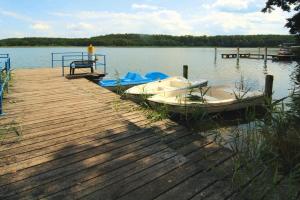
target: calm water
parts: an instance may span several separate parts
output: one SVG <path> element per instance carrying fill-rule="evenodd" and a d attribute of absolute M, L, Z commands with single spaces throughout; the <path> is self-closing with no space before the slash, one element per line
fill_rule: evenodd
<path fill-rule="evenodd" d="M 218 49 L 217 59 L 215 62 L 215 53 L 213 48 L 111 48 L 97 47 L 97 53 L 101 53 L 107 55 L 107 69 L 110 77 L 114 77 L 117 71 L 122 75 L 128 71 L 136 71 L 143 74 L 150 71 L 161 71 L 170 75 L 182 75 L 182 65 L 189 65 L 189 79 L 194 80 L 202 78 L 209 80 L 209 84 L 229 84 L 233 85 L 241 79 L 241 75 L 243 75 L 247 85 L 254 89 L 262 89 L 264 85 L 264 78 L 267 73 L 274 75 L 275 79 L 274 84 L 275 98 L 283 97 L 288 94 L 288 90 L 293 86 L 290 76 L 293 72 L 297 63 L 295 62 L 276 62 L 268 61 L 266 67 L 263 60 L 241 59 L 238 65 L 236 59 L 221 59 L 221 53 L 232 52 L 236 51 L 233 49 Z M 53 48 L 45 47 L 40 47 L 36 48 L 0 48 L 0 53 L 9 53 L 12 60 L 12 66 L 15 68 L 28 68 L 47 67 L 51 66 L 51 52 L 62 52 L 73 51 L 77 52 L 86 51 L 86 48 L 76 47 L 57 47 Z M 247 52 L 258 53 L 258 48 L 254 49 L 242 49 L 240 53 Z M 270 49 L 270 53 L 274 53 L 277 49 Z M 57 67 L 61 63 L 56 63 Z"/>

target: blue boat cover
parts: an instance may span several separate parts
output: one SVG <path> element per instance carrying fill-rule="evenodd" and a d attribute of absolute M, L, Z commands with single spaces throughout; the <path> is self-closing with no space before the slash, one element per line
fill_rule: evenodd
<path fill-rule="evenodd" d="M 111 80 L 103 80 L 99 81 L 99 85 L 105 87 L 127 86 L 130 85 L 137 85 L 152 82 L 157 80 L 161 80 L 169 77 L 169 76 L 160 72 L 153 72 L 147 73 L 144 77 L 139 74 L 140 73 L 132 72 L 128 72 L 124 77 L 118 80 L 117 79 Z"/>
<path fill-rule="evenodd" d="M 147 78 L 154 80 L 162 80 L 168 78 L 169 76 L 160 72 L 151 72 L 149 73 L 148 73 L 144 76 Z"/>

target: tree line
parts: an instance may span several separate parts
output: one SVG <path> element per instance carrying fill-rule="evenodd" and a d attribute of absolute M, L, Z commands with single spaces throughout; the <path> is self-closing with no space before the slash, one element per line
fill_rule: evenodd
<path fill-rule="evenodd" d="M 16 38 L 0 39 L 0 46 L 86 46 L 90 44 L 97 46 L 150 46 L 175 47 L 179 46 L 194 47 L 213 47 L 211 46 L 221 47 L 275 47 L 283 43 L 295 43 L 299 41 L 294 36 L 290 35 L 248 35 L 214 36 L 182 36 L 160 35 L 131 34 L 111 34 L 88 38 L 54 38 L 36 37 Z"/>

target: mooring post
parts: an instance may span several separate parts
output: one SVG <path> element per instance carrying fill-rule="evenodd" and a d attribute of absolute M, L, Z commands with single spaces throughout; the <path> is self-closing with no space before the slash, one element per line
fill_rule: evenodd
<path fill-rule="evenodd" d="M 264 61 L 266 65 L 267 62 L 267 47 L 265 47 L 264 56 Z"/>
<path fill-rule="evenodd" d="M 239 65 L 240 53 L 240 49 L 241 48 L 237 47 L 237 65 Z"/>
<path fill-rule="evenodd" d="M 214 60 L 216 64 L 217 56 L 217 47 L 215 47 L 215 59 Z"/>
<path fill-rule="evenodd" d="M 106 56 L 104 54 L 103 58 L 104 68 L 104 73 L 106 76 Z"/>
<path fill-rule="evenodd" d="M 188 79 L 188 65 L 183 65 L 183 77 L 187 79 Z"/>
<path fill-rule="evenodd" d="M 54 62 L 53 59 L 53 53 L 51 53 L 51 63 L 52 69 L 54 67 L 54 63 L 52 62 Z"/>
<path fill-rule="evenodd" d="M 274 76 L 272 75 L 266 75 L 265 82 L 265 91 L 264 93 L 267 98 L 270 99 L 272 98 L 273 88 L 273 84 Z"/>
<path fill-rule="evenodd" d="M 62 56 L 62 76 L 64 76 L 64 56 Z"/>

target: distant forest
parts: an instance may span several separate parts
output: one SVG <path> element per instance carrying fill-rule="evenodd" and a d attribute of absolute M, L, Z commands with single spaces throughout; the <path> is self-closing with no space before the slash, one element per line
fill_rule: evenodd
<path fill-rule="evenodd" d="M 0 39 L 0 46 L 85 46 L 92 44 L 95 46 L 150 46 L 175 47 L 179 46 L 194 47 L 264 47 L 275 47 L 282 43 L 296 43 L 297 41 L 296 37 L 291 35 L 243 35 L 221 36 L 181 36 L 159 35 L 130 34 L 129 34 L 112 34 L 88 38 L 50 38 L 38 37 L 18 38 Z"/>

